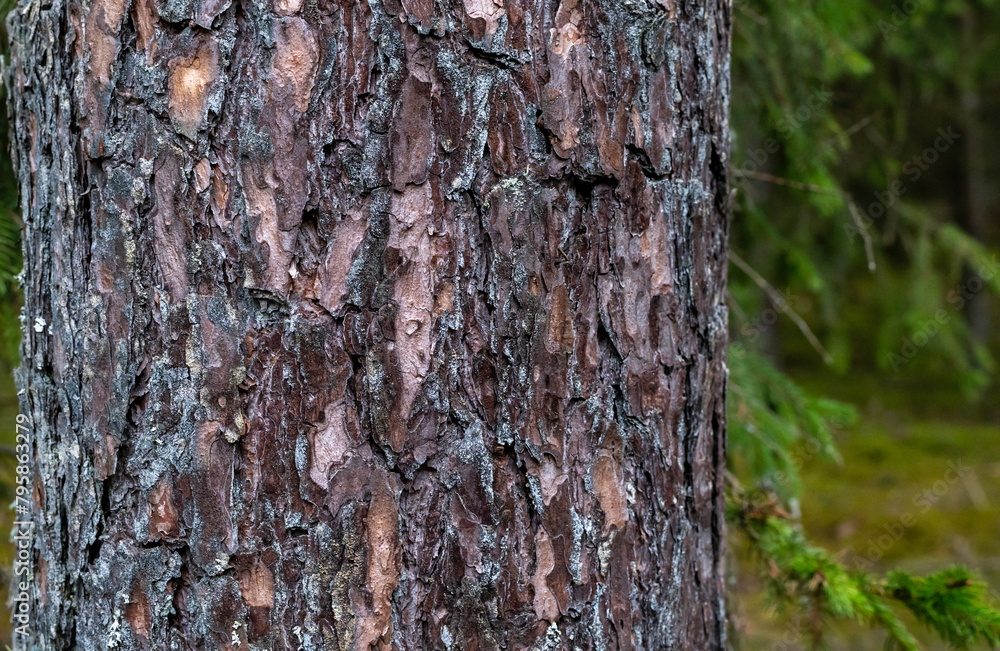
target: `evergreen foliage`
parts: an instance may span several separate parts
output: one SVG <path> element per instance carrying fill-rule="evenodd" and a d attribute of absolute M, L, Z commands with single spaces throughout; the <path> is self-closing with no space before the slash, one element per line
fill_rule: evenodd
<path fill-rule="evenodd" d="M 822 640 L 825 619 L 848 619 L 885 630 L 890 647 L 914 651 L 921 647 L 893 608 L 903 607 L 955 648 L 965 649 L 979 642 L 994 647 L 1000 644 L 1000 612 L 991 603 L 984 585 L 965 568 L 952 567 L 923 578 L 899 571 L 890 572 L 884 577 L 862 572 L 852 572 L 825 550 L 810 544 L 787 512 L 782 510 L 776 499 L 759 494 L 754 501 L 738 488 L 730 492 L 728 519 L 750 538 L 756 555 L 767 575 L 769 592 L 780 603 L 799 607 L 808 614 L 813 642 L 817 647 Z"/>
<path fill-rule="evenodd" d="M 830 621 L 851 620 L 885 630 L 890 648 L 916 649 L 919 645 L 896 612 L 902 607 L 955 648 L 1000 643 L 1000 613 L 990 602 L 986 588 L 964 568 L 950 568 L 922 578 L 898 570 L 884 575 L 850 571 L 842 560 L 807 541 L 797 520 L 800 464 L 818 457 L 838 461 L 833 435 L 857 418 L 850 406 L 810 395 L 782 372 L 779 348 L 828 362 L 831 374 L 866 368 L 886 374 L 918 370 L 963 387 L 968 398 L 977 399 L 994 378 L 989 343 L 969 322 L 969 306 L 987 291 L 1000 292 L 1000 273 L 995 258 L 996 233 L 973 224 L 967 179 L 1000 168 L 996 160 L 970 158 L 966 138 L 999 139 L 983 118 L 997 94 L 998 32 L 1000 4 L 992 1 L 907 2 L 891 5 L 853 0 L 789 2 L 738 0 L 734 4 L 733 109 L 733 179 L 737 192 L 731 243 L 734 254 L 730 277 L 732 328 L 729 397 L 730 524 L 751 543 L 773 599 L 809 621 L 813 644 L 819 646 Z"/>

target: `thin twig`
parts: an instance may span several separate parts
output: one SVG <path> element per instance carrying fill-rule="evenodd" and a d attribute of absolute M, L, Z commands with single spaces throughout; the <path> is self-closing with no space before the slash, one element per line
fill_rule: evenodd
<path fill-rule="evenodd" d="M 730 250 L 729 255 L 730 260 L 753 280 L 759 287 L 765 291 L 775 306 L 793 321 L 816 351 L 820 354 L 827 365 L 834 363 L 832 357 L 826 350 L 804 320 L 788 303 L 780 293 L 748 264 L 734 252 Z"/>
<path fill-rule="evenodd" d="M 766 26 L 768 23 L 767 19 L 762 16 L 748 7 L 742 2 L 735 2 L 734 5 L 735 9 L 744 13 L 751 19 L 759 25 Z"/>
<path fill-rule="evenodd" d="M 735 168 L 732 173 L 738 177 L 752 179 L 806 191 L 834 196 L 842 197 L 844 193 L 840 190 L 780 177 L 766 173 L 752 171 Z"/>
<path fill-rule="evenodd" d="M 845 193 L 845 198 L 856 226 L 863 240 L 868 264 L 869 272 L 876 272 L 876 267 L 872 239 L 866 225 L 864 224 L 861 213 L 856 204 L 851 196 Z"/>
<path fill-rule="evenodd" d="M 843 137 L 848 138 L 866 127 L 882 114 L 881 110 L 872 113 L 842 132 L 829 137 L 824 143 L 825 144 Z"/>
<path fill-rule="evenodd" d="M 799 190 L 839 197 L 847 203 L 849 211 L 864 242 L 866 257 L 869 271 L 874 272 L 876 268 L 872 239 L 851 194 L 840 190 L 780 177 L 766 173 L 756 172 L 736 168 L 732 170 L 734 177 L 747 178 Z"/>

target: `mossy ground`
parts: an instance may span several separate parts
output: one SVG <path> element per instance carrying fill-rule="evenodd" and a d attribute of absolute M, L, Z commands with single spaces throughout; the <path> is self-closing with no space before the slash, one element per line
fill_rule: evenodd
<path fill-rule="evenodd" d="M 859 423 L 836 434 L 843 464 L 813 458 L 803 470 L 802 524 L 811 541 L 836 553 L 850 566 L 881 573 L 897 568 L 925 574 L 959 562 L 979 572 L 1000 604 L 1000 407 L 990 391 L 976 404 L 967 403 L 958 389 L 913 379 L 857 374 L 840 378 L 821 369 L 813 373 L 794 373 L 796 380 L 815 393 L 847 401 L 859 407 Z M 730 606 L 738 632 L 737 649 L 809 649 L 807 625 L 790 621 L 770 607 L 737 534 L 734 538 L 734 571 L 739 574 Z M 874 650 L 883 649 L 884 634 L 845 624 L 827 632 L 829 649 Z M 928 650 L 948 648 L 908 617 L 906 622 Z"/>

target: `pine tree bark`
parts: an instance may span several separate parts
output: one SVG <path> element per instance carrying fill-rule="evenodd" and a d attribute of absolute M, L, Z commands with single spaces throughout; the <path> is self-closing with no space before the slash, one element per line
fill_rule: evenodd
<path fill-rule="evenodd" d="M 25 325 L 19 383 L 23 410 L 33 421 L 36 584 L 32 643 L 40 649 L 722 649 L 725 645 L 722 568 L 727 215 L 729 3 L 722 0 L 427 1 L 23 0 L 11 15 L 12 63 L 6 73 L 15 125 L 13 147 L 24 207 Z"/>

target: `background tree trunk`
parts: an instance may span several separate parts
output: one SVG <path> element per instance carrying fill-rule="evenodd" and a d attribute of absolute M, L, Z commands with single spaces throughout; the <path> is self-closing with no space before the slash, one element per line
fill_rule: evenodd
<path fill-rule="evenodd" d="M 24 0 L 12 14 L 14 147 L 24 205 L 25 301 L 21 406 L 34 422 L 37 592 L 33 641 L 43 649 L 360 649 L 377 648 L 722 649 L 725 643 L 722 571 L 727 212 L 729 5 L 722 0 L 433 2 L 422 0 L 232 2 L 228 0 Z"/>

